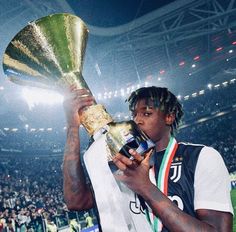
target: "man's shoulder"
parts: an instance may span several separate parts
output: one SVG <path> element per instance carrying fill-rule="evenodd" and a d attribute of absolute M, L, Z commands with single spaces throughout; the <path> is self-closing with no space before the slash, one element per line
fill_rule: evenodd
<path fill-rule="evenodd" d="M 197 144 L 186 142 L 178 142 L 178 146 L 175 157 L 177 157 L 181 159 L 180 156 L 185 161 L 184 163 L 189 165 L 189 163 L 196 164 L 197 161 L 199 156 L 206 146 L 202 144 Z"/>
<path fill-rule="evenodd" d="M 187 142 L 178 142 L 178 151 L 181 152 L 191 152 L 191 153 L 195 151 L 198 152 L 199 152 L 205 147 L 207 146 L 203 144 L 199 144 Z"/>

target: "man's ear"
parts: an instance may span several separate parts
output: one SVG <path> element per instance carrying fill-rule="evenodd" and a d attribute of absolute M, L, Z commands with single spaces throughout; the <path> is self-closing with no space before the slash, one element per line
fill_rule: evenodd
<path fill-rule="evenodd" d="M 168 125 L 171 126 L 175 120 L 175 114 L 171 113 L 169 115 L 168 113 L 165 117 L 165 121 L 167 126 Z"/>

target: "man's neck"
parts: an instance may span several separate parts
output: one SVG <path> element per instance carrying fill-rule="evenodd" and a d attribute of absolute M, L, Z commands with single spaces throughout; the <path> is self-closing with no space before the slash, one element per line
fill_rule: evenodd
<path fill-rule="evenodd" d="M 169 134 L 165 136 L 164 136 L 158 141 L 156 143 L 156 150 L 157 152 L 165 150 L 167 148 L 171 135 Z"/>

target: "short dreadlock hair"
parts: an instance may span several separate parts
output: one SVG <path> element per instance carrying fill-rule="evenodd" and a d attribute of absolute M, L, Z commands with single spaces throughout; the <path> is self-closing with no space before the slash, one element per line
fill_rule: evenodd
<path fill-rule="evenodd" d="M 132 113 L 135 109 L 136 103 L 140 100 L 145 100 L 147 105 L 153 104 L 155 108 L 158 108 L 167 115 L 169 114 L 173 114 L 175 115 L 175 119 L 171 126 L 171 133 L 174 134 L 174 133 L 177 129 L 181 121 L 182 117 L 184 113 L 183 112 L 182 106 L 179 102 L 176 96 L 172 93 L 166 88 L 160 87 L 153 86 L 149 87 L 144 87 L 140 88 L 133 92 L 131 94 L 127 100 L 126 100 L 129 104 L 129 109 Z"/>

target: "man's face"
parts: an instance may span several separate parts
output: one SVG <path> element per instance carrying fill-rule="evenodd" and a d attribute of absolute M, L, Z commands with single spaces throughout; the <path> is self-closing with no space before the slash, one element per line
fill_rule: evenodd
<path fill-rule="evenodd" d="M 165 115 L 163 112 L 161 112 L 159 108 L 155 108 L 153 103 L 151 102 L 147 105 L 146 101 L 144 99 L 139 101 L 138 101 L 135 107 L 133 114 L 133 119 L 142 131 L 149 136 L 150 139 L 154 142 L 156 142 L 160 140 L 165 134 L 170 129 L 166 126 Z"/>

